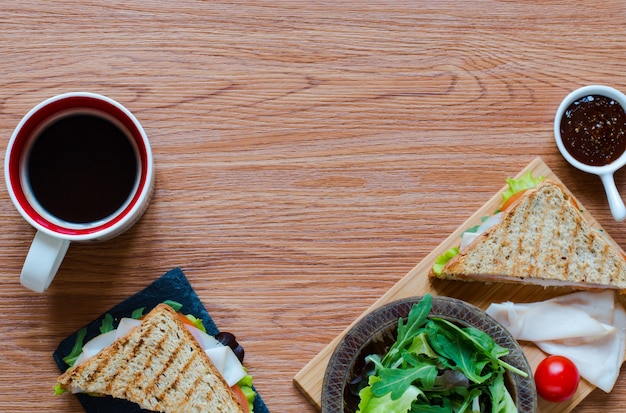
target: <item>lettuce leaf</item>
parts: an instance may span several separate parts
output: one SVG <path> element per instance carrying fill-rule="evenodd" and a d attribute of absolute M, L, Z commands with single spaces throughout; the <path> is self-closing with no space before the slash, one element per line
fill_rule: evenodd
<path fill-rule="evenodd" d="M 58 383 L 56 383 L 54 387 L 54 395 L 56 396 L 64 394 L 64 393 L 68 391 L 66 390 Z"/>
<path fill-rule="evenodd" d="M 167 300 L 163 301 L 163 304 L 169 305 L 171 307 L 176 311 L 178 312 L 183 306 L 183 304 L 173 300 Z"/>
<path fill-rule="evenodd" d="M 446 263 L 459 254 L 459 247 L 453 247 L 448 249 L 445 253 L 437 257 L 433 266 L 433 270 L 434 274 L 439 275 L 441 274 L 442 270 Z"/>
<path fill-rule="evenodd" d="M 248 402 L 249 409 L 249 413 L 254 413 L 254 400 L 257 394 L 252 386 L 252 376 L 248 374 L 242 378 L 237 384 L 240 388 L 245 396 Z"/>
<path fill-rule="evenodd" d="M 207 332 L 204 326 L 203 321 L 202 319 L 196 317 L 191 314 L 188 314 L 184 316 L 193 323 L 195 327 L 204 332 L 205 333 Z"/>
<path fill-rule="evenodd" d="M 132 311 L 131 316 L 132 319 L 141 319 L 144 315 L 145 307 L 141 307 Z"/>
<path fill-rule="evenodd" d="M 546 178 L 541 176 L 534 178 L 530 170 L 521 177 L 517 179 L 507 178 L 508 189 L 502 193 L 502 203 L 506 202 L 510 197 L 519 192 L 528 189 L 533 188 L 540 182 Z"/>
<path fill-rule="evenodd" d="M 413 401 L 420 395 L 421 391 L 416 387 L 412 385 L 407 388 L 400 397 L 394 400 L 389 392 L 382 396 L 376 396 L 372 393 L 371 386 L 381 379 L 376 376 L 370 376 L 370 385 L 364 388 L 359 392 L 360 400 L 357 413 L 406 413 L 410 411 Z"/>

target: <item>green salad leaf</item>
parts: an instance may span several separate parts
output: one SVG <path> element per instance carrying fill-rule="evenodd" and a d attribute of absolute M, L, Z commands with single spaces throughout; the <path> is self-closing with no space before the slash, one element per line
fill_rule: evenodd
<path fill-rule="evenodd" d="M 501 413 L 506 413 L 518 410 L 517 409 L 513 400 L 510 394 L 506 389 L 504 382 L 504 372 L 499 372 L 488 389 L 491 398 L 492 408 L 492 412 Z"/>
<path fill-rule="evenodd" d="M 358 408 L 358 412 L 365 413 L 380 413 L 384 412 L 405 413 L 410 412 L 413 401 L 421 394 L 420 390 L 414 386 L 409 386 L 400 397 L 393 399 L 390 392 L 382 396 L 374 396 L 371 387 L 380 379 L 375 376 L 370 376 L 370 386 L 366 387 L 359 393 L 361 399 Z"/>
<path fill-rule="evenodd" d="M 113 330 L 114 330 L 113 321 L 113 317 L 111 314 L 107 313 L 104 317 L 100 327 L 99 328 L 100 334 L 104 334 Z"/>
<path fill-rule="evenodd" d="M 453 247 L 448 249 L 445 253 L 437 257 L 433 266 L 433 272 L 438 275 L 440 275 L 444 266 L 453 258 L 458 255 L 460 251 L 458 247 Z"/>
<path fill-rule="evenodd" d="M 475 383 L 481 384 L 491 377 L 491 372 L 487 371 L 483 374 L 485 367 L 491 360 L 475 347 L 473 342 L 469 340 L 465 336 L 449 326 L 445 320 L 437 319 L 431 319 L 426 326 L 431 345 L 440 356 L 440 362 L 444 365 L 451 369 L 461 371 L 471 381 Z"/>
<path fill-rule="evenodd" d="M 179 312 L 183 305 L 180 303 L 173 300 L 166 300 L 162 302 L 164 303 L 163 304 L 169 305 L 171 307 L 176 311 Z"/>
<path fill-rule="evenodd" d="M 373 354 L 366 357 L 366 363 L 375 366 L 366 375 L 367 385 L 359 391 L 360 402 L 357 413 L 374 413 L 378 412 L 393 413 L 430 412 L 470 413 L 487 411 L 501 413 L 516 412 L 516 406 L 505 384 L 504 378 L 508 370 L 527 378 L 528 374 L 503 361 L 502 357 L 508 354 L 509 350 L 500 346 L 486 333 L 473 327 L 461 327 L 443 318 L 429 316 L 432 309 L 432 295 L 426 294 L 419 302 L 413 305 L 406 320 L 399 319 L 396 340 L 384 355 Z"/>
<path fill-rule="evenodd" d="M 251 375 L 247 374 L 236 384 L 239 386 L 247 400 L 248 401 L 249 413 L 253 413 L 254 404 L 254 400 L 257 394 L 253 388 L 252 383 L 253 379 Z"/>
<path fill-rule="evenodd" d="M 529 171 L 518 179 L 508 178 L 506 180 L 509 188 L 502 193 L 502 203 L 506 202 L 509 198 L 518 192 L 523 191 L 527 189 L 533 188 L 540 182 L 546 178 L 542 176 L 536 178 L 532 176 L 532 171 Z"/>
<path fill-rule="evenodd" d="M 202 319 L 196 317 L 191 314 L 188 314 L 184 316 L 191 321 L 195 327 L 202 331 L 206 333 L 207 332 Z"/>
<path fill-rule="evenodd" d="M 132 319 L 141 319 L 144 315 L 145 307 L 141 307 L 132 311 L 131 316 Z"/>
<path fill-rule="evenodd" d="M 418 382 L 425 388 L 432 388 L 434 384 L 438 372 L 436 363 L 431 360 L 420 359 L 407 353 L 402 353 L 409 361 L 410 366 L 401 368 L 381 368 L 378 372 L 379 379 L 371 388 L 373 395 L 378 396 L 382 396 L 390 392 L 392 399 L 398 399 L 413 383 Z"/>
<path fill-rule="evenodd" d="M 71 351 L 68 355 L 63 358 L 63 360 L 67 365 L 72 366 L 80 355 L 81 354 L 87 332 L 87 328 L 85 327 L 77 332 L 76 336 L 76 340 L 74 345 Z"/>
<path fill-rule="evenodd" d="M 427 336 L 425 332 L 421 332 L 413 337 L 413 341 L 407 351 L 411 354 L 418 355 L 423 355 L 433 359 L 437 357 L 437 355 L 428 343 Z"/>

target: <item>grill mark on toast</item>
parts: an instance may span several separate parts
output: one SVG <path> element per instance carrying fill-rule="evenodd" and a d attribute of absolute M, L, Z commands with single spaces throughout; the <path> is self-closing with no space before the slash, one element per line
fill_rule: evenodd
<path fill-rule="evenodd" d="M 111 390 L 113 386 L 114 381 L 117 379 L 117 375 L 114 375 L 112 379 L 108 380 L 107 381 L 105 385 L 105 392 L 111 392 Z M 99 364 L 103 364 L 105 360 L 103 358 Z"/>
<path fill-rule="evenodd" d="M 109 364 L 109 360 L 105 358 L 100 359 L 96 359 L 97 361 L 91 373 L 89 373 L 86 377 L 87 382 L 98 381 L 101 377 L 105 375 L 106 369 L 106 365 Z M 112 382 L 115 378 L 114 376 L 111 380 L 107 380 L 107 386 L 106 384 L 107 389 L 110 389 Z"/>
<path fill-rule="evenodd" d="M 581 217 L 577 218 L 577 225 L 574 226 L 574 230 L 571 239 L 576 240 L 579 238 L 580 234 L 580 227 L 579 222 L 580 218 Z M 570 265 L 575 265 L 576 259 L 574 259 L 575 254 L 574 253 L 574 246 L 572 243 L 568 251 L 570 261 Z M 569 278 L 570 270 L 569 272 L 569 267 L 568 265 L 568 270 L 566 274 L 565 275 L 565 279 Z"/>
<path fill-rule="evenodd" d="M 192 347 L 189 353 L 188 359 L 185 363 L 180 372 L 175 377 L 173 381 L 163 390 L 159 396 L 163 400 L 165 400 L 167 394 L 170 390 L 175 389 L 178 384 L 181 380 L 184 375 L 188 372 L 191 365 L 196 359 L 198 355 Z M 168 364 L 168 368 L 172 366 L 177 358 L 183 347 L 179 345 L 170 359 L 173 362 Z M 183 356 L 187 355 L 183 352 Z"/>
<path fill-rule="evenodd" d="M 526 268 L 528 268 L 528 278 L 537 278 L 539 275 L 539 266 L 538 264 L 540 260 L 545 260 L 544 251 L 542 250 L 542 246 L 544 235 L 544 226 L 540 225 L 532 230 L 536 238 L 533 247 L 529 252 L 529 255 L 526 261 Z M 532 196 L 533 198 L 533 204 L 527 211 L 529 216 L 534 215 L 537 192 L 534 192 Z M 529 230 L 525 227 L 523 234 L 529 234 Z M 529 218 L 527 227 L 530 226 L 531 221 Z M 537 225 L 533 220 L 533 224 Z"/>
<path fill-rule="evenodd" d="M 594 236 L 590 231 L 588 234 L 584 234 L 582 235 L 587 235 L 586 239 L 586 243 L 588 250 L 598 253 L 601 251 L 596 251 L 595 240 Z M 586 281 L 587 279 L 587 275 L 586 277 L 587 270 L 590 265 L 590 263 L 586 261 L 582 264 L 581 278 L 582 279 L 577 281 Z M 604 265 L 604 258 L 602 258 L 602 262 Z M 595 260 L 596 259 L 598 258 L 594 256 Z"/>
<path fill-rule="evenodd" d="M 139 404 L 148 410 L 178 412 L 193 409 L 197 411 L 206 411 L 243 412 L 223 378 L 215 370 L 212 364 L 193 336 L 177 318 L 169 307 L 165 310 L 161 310 L 157 319 L 148 314 L 141 328 L 131 332 L 127 338 L 121 339 L 84 365 L 75 366 L 73 370 L 63 374 L 59 380 L 60 384 L 78 385 L 85 390 L 99 393 L 106 388 L 111 388 L 111 396 L 125 398 Z M 86 377 L 95 379 L 93 381 L 85 382 Z M 149 388 L 145 383 L 153 378 Z M 162 313 L 173 313 L 173 318 Z M 134 384 L 129 390 L 129 381 Z"/>
<path fill-rule="evenodd" d="M 607 268 L 607 270 L 609 266 L 608 262 L 610 255 L 610 253 L 607 245 L 604 245 L 602 253 L 602 259 L 601 263 L 603 268 Z M 613 278 L 612 275 L 610 276 L 611 280 Z"/>
<path fill-rule="evenodd" d="M 136 383 L 141 381 L 144 375 L 144 371 L 151 366 L 152 362 L 154 358 L 154 353 L 151 353 L 145 362 L 142 368 L 135 372 L 134 377 L 128 381 L 126 386 L 122 393 L 127 394 L 131 394 L 134 387 L 136 387 Z M 136 342 L 134 347 L 129 351 L 131 359 L 137 356 L 141 351 L 141 347 L 144 345 L 145 341 L 144 337 L 140 337 Z M 110 387 L 110 384 L 107 386 Z"/>
<path fill-rule="evenodd" d="M 517 236 L 517 245 L 515 250 L 511 251 L 514 256 L 514 261 L 513 268 L 523 268 L 527 265 L 523 262 L 524 258 L 523 253 L 525 244 L 528 242 L 525 235 L 528 234 L 528 230 L 530 222 L 529 216 L 531 215 L 532 211 L 532 207 L 526 207 L 528 203 L 534 202 L 534 197 L 530 197 L 521 204 L 516 207 L 518 208 L 525 207 L 523 212 L 521 225 L 523 226 L 519 232 L 523 235 L 521 236 Z"/>
<path fill-rule="evenodd" d="M 157 388 L 156 384 L 168 368 L 172 365 L 172 361 L 176 356 L 180 350 L 178 346 L 174 352 L 170 355 L 168 359 L 164 361 L 164 367 L 159 371 L 155 371 L 153 380 L 150 381 L 145 388 L 146 393 L 155 395 L 156 393 L 155 389 Z M 157 343 L 155 350 L 150 355 L 148 358 L 149 360 L 155 359 L 156 355 L 162 351 L 164 342 L 166 342 L 168 338 L 167 334 L 163 334 Z M 160 402 L 163 398 L 157 397 Z M 155 329 L 159 327 L 154 327 Z"/>
<path fill-rule="evenodd" d="M 203 378 L 200 374 L 195 379 L 192 386 L 191 385 L 185 393 L 185 397 L 186 401 L 191 399 L 192 396 L 199 386 L 199 385 Z M 213 396 L 210 394 L 206 394 L 207 399 L 209 399 Z"/>
<path fill-rule="evenodd" d="M 92 371 L 87 374 L 84 379 L 85 381 L 90 382 L 95 381 L 94 379 L 98 377 L 101 373 L 103 368 L 103 365 L 105 365 L 107 361 L 105 360 L 97 360 L 97 362 L 95 366 Z"/>
<path fill-rule="evenodd" d="M 573 229 L 573 234 L 571 234 L 569 247 L 567 251 L 567 256 L 564 258 L 570 260 L 571 263 L 573 255 L 573 250 L 574 240 L 577 240 L 579 225 L 578 218 L 576 218 L 576 224 Z M 569 265 L 563 265 L 562 267 L 561 276 L 563 280 L 567 280 L 569 275 Z M 561 206 L 559 213 L 561 215 L 565 215 L 567 212 L 569 206 L 567 200 Z M 564 255 L 561 250 L 561 255 Z M 561 231 L 563 230 L 560 228 L 558 229 Z"/>
<path fill-rule="evenodd" d="M 616 288 L 626 295 L 626 257 L 609 237 L 605 237 L 586 221 L 572 195 L 566 192 L 556 183 L 546 180 L 507 213 L 498 227 L 492 228 L 478 238 L 465 250 L 448 262 L 441 275 L 429 275 L 445 279 L 516 282 L 544 285 L 568 285 L 580 289 L 603 288 Z M 543 211 L 531 214 L 530 210 Z"/>

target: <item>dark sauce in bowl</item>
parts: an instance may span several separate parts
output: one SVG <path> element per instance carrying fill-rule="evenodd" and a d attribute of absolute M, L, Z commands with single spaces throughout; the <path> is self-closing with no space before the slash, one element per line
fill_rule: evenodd
<path fill-rule="evenodd" d="M 614 99 L 600 95 L 589 95 L 576 100 L 566 109 L 560 124 L 561 138 L 566 149 L 575 159 L 582 163 L 592 166 L 603 166 L 611 163 L 621 156 L 626 149 L 626 115 L 622 106 Z"/>

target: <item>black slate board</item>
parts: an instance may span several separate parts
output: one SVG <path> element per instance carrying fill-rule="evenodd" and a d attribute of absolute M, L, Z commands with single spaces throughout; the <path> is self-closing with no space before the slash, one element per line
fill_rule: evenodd
<path fill-rule="evenodd" d="M 173 300 L 183 305 L 181 311 L 186 314 L 191 314 L 202 319 L 208 334 L 215 335 L 220 332 L 181 269 L 175 268 L 160 277 L 143 290 L 137 293 L 118 304 L 87 325 L 87 333 L 84 343 L 100 334 L 99 328 L 106 314 L 113 316 L 115 328 L 121 318 L 130 316 L 133 311 L 139 308 L 145 307 L 144 315 L 158 304 L 166 300 Z M 131 402 L 110 397 L 95 397 L 84 394 L 75 394 L 87 413 L 150 413 Z M 61 342 L 53 354 L 53 357 L 62 373 L 69 367 L 62 359 L 70 353 L 76 340 L 77 330 Z M 254 413 L 270 413 L 257 391 L 254 406 Z"/>

